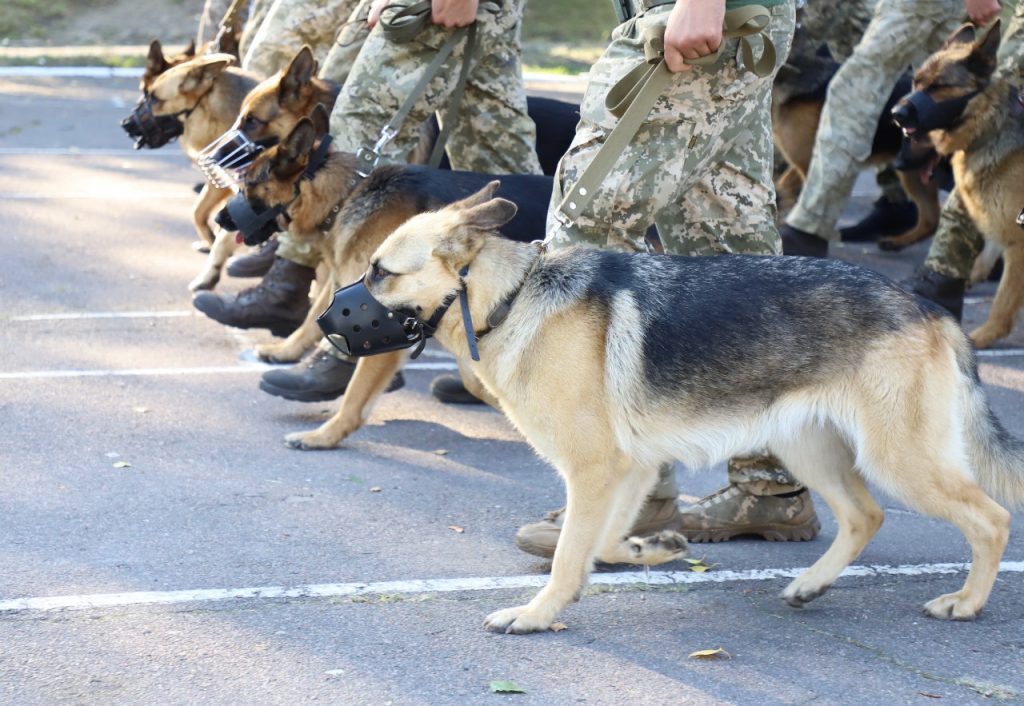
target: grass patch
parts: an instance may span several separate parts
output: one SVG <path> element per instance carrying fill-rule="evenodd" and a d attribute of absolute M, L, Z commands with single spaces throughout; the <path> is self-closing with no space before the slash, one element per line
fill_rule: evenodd
<path fill-rule="evenodd" d="M 617 22 L 610 0 L 532 0 L 527 3 L 522 29 L 523 40 L 527 42 L 538 42 L 565 43 L 573 45 L 584 44 L 595 44 L 603 46 L 607 43 L 611 30 L 616 26 Z"/>
<path fill-rule="evenodd" d="M 54 21 L 62 19 L 66 16 L 69 10 L 70 4 L 67 0 L 5 0 L 0 6 L 0 37 L 17 39 L 24 38 L 41 38 L 46 36 L 47 25 Z"/>

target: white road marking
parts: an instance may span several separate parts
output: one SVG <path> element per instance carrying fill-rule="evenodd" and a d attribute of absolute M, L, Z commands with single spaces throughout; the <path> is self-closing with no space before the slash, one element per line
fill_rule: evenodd
<path fill-rule="evenodd" d="M 0 201 L 31 201 L 54 200 L 60 201 L 71 200 L 90 200 L 99 202 L 153 200 L 166 199 L 193 200 L 197 199 L 196 194 L 186 189 L 171 191 L 141 191 L 125 189 L 120 191 L 73 192 L 32 193 L 0 192 Z"/>
<path fill-rule="evenodd" d="M 225 366 L 210 366 L 188 367 L 91 370 L 55 370 L 8 372 L 0 373 L 0 380 L 20 380 L 98 377 L 114 377 L 129 376 L 134 377 L 188 375 L 217 375 L 261 372 L 282 367 L 274 364 L 253 362 L 239 365 Z M 414 362 L 405 365 L 403 370 L 415 370 L 454 371 L 458 369 L 455 363 L 440 362 L 436 363 L 422 362 Z"/>
<path fill-rule="evenodd" d="M 1006 349 L 989 349 L 977 351 L 976 356 L 983 358 L 990 358 L 1009 357 L 1024 356 L 1024 348 L 1008 348 Z"/>
<path fill-rule="evenodd" d="M 169 310 L 167 311 L 153 311 L 101 312 L 72 312 L 15 316 L 9 317 L 7 321 L 16 322 L 53 321 L 74 320 L 135 318 L 166 318 L 189 317 L 195 315 L 195 310 Z"/>
<path fill-rule="evenodd" d="M 0 613 L 19 611 L 43 611 L 69 609 L 111 608 L 128 606 L 220 601 L 232 599 L 263 599 L 340 597 L 373 594 L 388 595 L 502 590 L 542 587 L 549 580 L 546 574 L 504 577 L 482 577 L 353 583 L 316 584 L 292 587 L 272 586 L 228 589 L 205 589 L 39 597 L 0 600 Z M 658 586 L 761 581 L 795 577 L 805 571 L 807 567 L 705 572 L 673 571 L 598 573 L 590 575 L 590 585 L 630 585 L 645 584 Z M 844 577 L 913 576 L 955 574 L 967 571 L 968 565 L 960 563 L 938 563 L 932 564 L 889 566 L 885 565 L 848 567 L 843 573 Z M 1004 573 L 1024 573 L 1024 562 L 1001 562 L 1000 571 Z"/>
<path fill-rule="evenodd" d="M 155 158 L 185 160 L 184 155 L 178 150 L 169 150 L 165 151 L 147 150 L 143 151 L 126 148 L 85 148 L 69 147 L 47 148 L 10 147 L 0 148 L 0 156 L 106 156 Z"/>

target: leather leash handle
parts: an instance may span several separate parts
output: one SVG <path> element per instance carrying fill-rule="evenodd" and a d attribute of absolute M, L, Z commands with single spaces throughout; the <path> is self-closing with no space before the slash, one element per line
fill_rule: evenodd
<path fill-rule="evenodd" d="M 610 89 L 606 97 L 606 107 L 619 120 L 591 162 L 563 198 L 555 213 L 556 219 L 565 226 L 571 225 L 588 207 L 594 195 L 643 124 L 655 103 L 674 79 L 664 60 L 664 29 L 659 27 L 646 28 L 644 39 L 645 61 L 629 72 Z M 726 38 L 740 37 L 743 65 L 759 77 L 769 76 L 774 69 L 777 56 L 774 44 L 764 32 L 770 22 L 771 14 L 764 6 L 752 5 L 726 12 L 723 29 L 723 45 Z M 687 65 L 708 66 L 718 61 L 722 50 L 721 45 L 714 54 L 686 61 Z M 754 61 L 753 46 L 748 38 L 753 35 L 761 35 L 764 52 L 759 60 Z"/>
<path fill-rule="evenodd" d="M 382 129 L 379 139 L 372 148 L 363 147 L 357 152 L 358 172 L 365 178 L 376 165 L 380 157 L 380 152 L 399 132 L 402 125 L 431 82 L 439 73 L 444 63 L 452 53 L 459 42 L 465 41 L 462 63 L 456 85 L 442 119 L 442 126 L 427 164 L 435 168 L 439 166 L 443 158 L 445 145 L 461 107 L 477 37 L 477 26 L 475 21 L 472 25 L 455 29 L 441 47 L 396 113 Z M 384 35 L 388 40 L 400 43 L 410 42 L 431 25 L 431 0 L 421 0 L 411 5 L 387 5 L 382 12 L 380 21 Z M 495 13 L 501 10 L 500 0 L 482 0 L 480 8 Z"/>

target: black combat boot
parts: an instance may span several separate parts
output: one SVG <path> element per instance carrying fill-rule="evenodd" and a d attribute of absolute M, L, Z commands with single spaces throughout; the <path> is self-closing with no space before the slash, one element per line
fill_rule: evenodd
<path fill-rule="evenodd" d="M 859 222 L 852 226 L 839 230 L 842 242 L 873 242 L 884 236 L 898 235 L 912 228 L 917 223 L 917 208 L 912 202 L 906 201 L 899 203 L 893 203 L 882 195 L 874 202 L 872 211 Z"/>
<path fill-rule="evenodd" d="M 456 374 L 444 374 L 434 378 L 431 384 L 431 392 L 435 398 L 445 403 L 452 404 L 485 404 L 482 400 L 473 395 L 464 385 L 460 376 Z"/>
<path fill-rule="evenodd" d="M 926 266 L 921 266 L 911 278 L 901 281 L 900 286 L 907 290 L 944 308 L 954 316 L 957 321 L 961 321 L 964 301 L 965 285 L 965 280 L 946 276 Z"/>
<path fill-rule="evenodd" d="M 313 269 L 276 256 L 270 269 L 259 285 L 235 295 L 218 295 L 211 292 L 201 292 L 194 297 L 192 305 L 210 318 L 226 325 L 238 328 L 267 328 L 276 336 L 284 337 L 290 334 L 303 322 L 310 308 L 309 292 L 315 273 Z"/>
<path fill-rule="evenodd" d="M 269 394 L 296 401 L 307 402 L 321 402 L 336 399 L 344 393 L 356 367 L 356 363 L 338 358 L 318 347 L 302 361 L 292 367 L 267 371 L 261 376 L 260 389 Z M 386 391 L 389 392 L 404 387 L 404 378 L 400 371 L 395 376 Z"/>
<path fill-rule="evenodd" d="M 252 278 L 265 276 L 273 265 L 278 245 L 277 237 L 274 237 L 260 245 L 256 252 L 244 256 L 232 258 L 227 265 L 227 272 L 230 276 L 238 278 Z"/>
<path fill-rule="evenodd" d="M 806 232 L 785 223 L 779 228 L 779 233 L 782 240 L 783 254 L 788 256 L 827 257 L 828 253 L 828 241 L 814 234 Z"/>

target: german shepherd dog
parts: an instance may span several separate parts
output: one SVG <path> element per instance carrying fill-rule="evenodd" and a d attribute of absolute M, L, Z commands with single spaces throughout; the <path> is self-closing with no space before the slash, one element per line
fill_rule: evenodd
<path fill-rule="evenodd" d="M 977 348 L 986 348 L 1009 334 L 1024 300 L 1024 232 L 1017 225 L 1016 218 L 1024 198 L 1024 112 L 1018 90 L 995 73 L 1001 28 L 998 22 L 980 39 L 973 25 L 965 24 L 952 35 L 944 46 L 924 63 L 914 76 L 914 93 L 899 103 L 892 116 L 908 135 L 925 131 L 939 154 L 951 156 L 958 194 L 978 229 L 984 237 L 1003 249 L 1004 269 L 987 321 L 969 334 Z"/>
<path fill-rule="evenodd" d="M 156 76 L 145 90 L 134 114 L 125 120 L 126 124 L 142 112 L 154 120 L 179 121 L 173 131 L 157 137 L 154 143 L 148 135 L 138 142 L 136 146 L 159 147 L 168 141 L 175 132 L 180 132 L 181 148 L 195 164 L 203 148 L 228 129 L 236 117 L 245 95 L 257 85 L 257 77 L 233 67 L 234 57 L 226 54 L 207 54 L 164 68 L 167 61 L 155 42 L 151 49 L 146 71 Z M 234 238 L 223 234 L 218 238 L 211 226 L 211 218 L 231 194 L 231 190 L 206 183 L 200 193 L 193 211 L 193 224 L 202 244 L 211 249 L 205 267 L 189 285 L 190 290 L 211 289 L 219 280 L 221 269 L 236 247 Z"/>
<path fill-rule="evenodd" d="M 787 212 L 795 204 L 810 165 L 815 138 L 829 85 L 840 65 L 833 59 L 819 54 L 819 46 L 802 30 L 798 28 L 789 57 L 777 74 L 773 87 L 772 117 L 774 142 L 786 160 L 789 166 L 778 179 L 776 185 L 781 213 Z M 878 239 L 878 247 L 884 250 L 897 251 L 933 235 L 937 227 L 940 210 L 937 185 L 931 177 L 931 168 L 897 171 L 904 191 L 917 208 L 917 222 L 911 229 L 898 235 Z M 895 86 L 881 114 L 867 165 L 882 166 L 893 162 L 900 154 L 902 141 L 899 129 L 892 124 L 890 112 L 896 102 L 911 91 L 910 76 L 905 74 Z M 914 146 L 923 153 L 921 161 L 931 166 L 928 154 L 933 150 L 928 146 Z"/>
<path fill-rule="evenodd" d="M 258 155 L 247 172 L 241 194 L 257 212 L 283 205 L 292 237 L 315 244 L 322 253 L 327 275 L 317 290 L 308 318 L 287 340 L 256 346 L 258 356 L 271 361 L 295 361 L 322 338 L 316 316 L 326 308 L 336 287 L 357 280 L 369 265 L 369 257 L 390 232 L 413 215 L 435 209 L 469 195 L 496 177 L 490 175 L 442 170 L 419 165 L 380 166 L 364 179 L 358 178 L 356 155 L 330 150 L 323 163 L 312 175 L 308 171 L 310 160 L 327 128 L 327 112 L 319 105 L 311 118 L 302 119 L 282 142 Z M 406 355 L 401 352 L 360 361 L 336 414 L 316 430 L 289 434 L 285 443 L 297 449 L 331 448 L 362 426 L 373 402 L 403 365 Z M 502 227 L 503 236 L 524 241 L 543 231 L 552 185 L 550 176 L 502 176 L 504 194 L 522 204 L 517 217 Z M 217 219 L 228 230 L 236 226 L 226 208 Z"/>
<path fill-rule="evenodd" d="M 154 39 L 150 45 L 144 70 L 140 80 L 139 90 L 145 95 L 151 90 L 153 83 L 157 77 L 175 66 L 195 58 L 196 54 L 196 47 L 194 39 L 180 52 L 169 56 L 164 53 L 160 40 Z"/>
<path fill-rule="evenodd" d="M 677 458 L 693 469 L 766 447 L 801 481 L 824 497 L 838 520 L 838 534 L 825 554 L 781 593 L 787 603 L 797 608 L 822 595 L 879 529 L 884 513 L 868 493 L 867 480 L 923 513 L 949 520 L 965 534 L 974 558 L 963 588 L 925 603 L 926 614 L 943 619 L 974 619 L 987 601 L 1009 533 L 1010 513 L 988 496 L 1024 504 L 1024 444 L 1009 435 L 992 414 L 979 381 L 971 345 L 953 318 L 875 273 L 836 260 L 735 255 L 707 258 L 618 253 L 580 247 L 545 253 L 542 245 L 514 242 L 494 235 L 517 212 L 514 203 L 492 196 L 497 183 L 440 211 L 416 215 L 397 229 L 374 254 L 361 284 L 373 311 L 390 311 L 421 327 L 430 316 L 438 342 L 468 365 L 533 447 L 554 465 L 567 485 L 567 509 L 548 584 L 527 605 L 494 612 L 485 621 L 487 629 L 520 634 L 548 629 L 561 610 L 581 592 L 593 560 L 657 564 L 680 558 L 686 540 L 670 531 L 648 539 L 625 538 L 664 461 Z M 471 362 L 466 329 L 472 327 L 480 362 Z M 460 301 L 467 301 L 471 320 L 467 326 Z M 494 325 L 495 311 L 507 313 Z"/>

